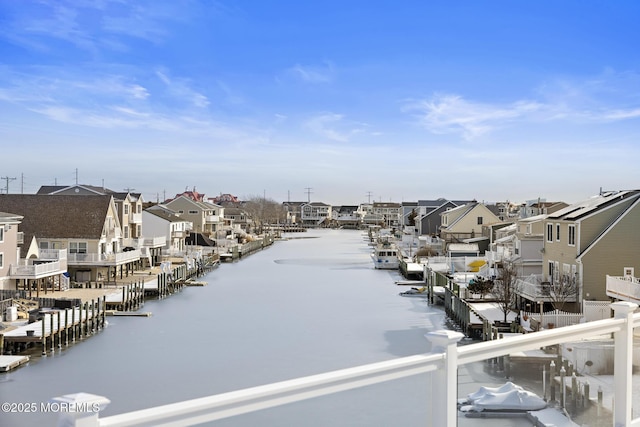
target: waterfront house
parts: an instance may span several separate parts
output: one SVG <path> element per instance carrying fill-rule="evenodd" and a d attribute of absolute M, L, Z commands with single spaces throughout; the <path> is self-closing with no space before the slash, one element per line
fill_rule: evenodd
<path fill-rule="evenodd" d="M 519 297 L 519 305 L 525 308 L 526 304 L 537 303 L 543 300 L 540 296 L 540 283 L 542 279 L 542 254 L 544 231 L 544 221 L 547 215 L 539 215 L 532 217 L 522 218 L 511 224 L 497 224 L 492 227 L 495 237 L 491 244 L 491 250 L 485 253 L 489 265 L 493 266 L 499 263 L 506 262 L 512 263 L 518 278 L 515 292 Z"/>
<path fill-rule="evenodd" d="M 208 199 L 207 201 L 214 204 L 221 205 L 226 207 L 234 205 L 239 205 L 241 202 L 237 197 L 228 193 L 227 193 Z"/>
<path fill-rule="evenodd" d="M 492 224 L 501 223 L 500 219 L 483 204 L 476 202 L 472 202 L 467 204 L 447 210 L 441 213 L 441 221 L 440 236 L 447 244 L 454 243 L 467 242 L 471 239 L 482 238 L 483 226 L 487 226 Z M 488 242 L 488 235 L 486 239 Z"/>
<path fill-rule="evenodd" d="M 0 210 L 13 212 L 24 217 L 22 227 L 26 238 L 25 243 L 30 251 L 33 245 L 30 239 L 34 238 L 39 252 L 49 254 L 62 250 L 67 252 L 67 268 L 72 282 L 84 284 L 99 281 L 109 281 L 127 276 L 141 266 L 140 250 L 125 251 L 122 245 L 122 231 L 113 197 L 109 195 L 91 195 L 81 196 L 36 194 L 36 195 L 9 194 L 0 196 Z"/>
<path fill-rule="evenodd" d="M 302 216 L 302 206 L 307 202 L 293 202 L 287 201 L 289 202 L 283 202 L 283 205 L 286 210 L 286 224 L 297 224 Z"/>
<path fill-rule="evenodd" d="M 4 212 L 0 212 L 0 289 L 7 289 L 8 285 L 11 280 L 10 275 L 10 265 L 17 265 L 19 259 L 18 250 L 18 240 L 23 238 L 23 234 L 18 232 L 18 227 L 23 218 L 22 216 Z"/>
<path fill-rule="evenodd" d="M 416 219 L 416 226 L 418 235 L 425 236 L 435 236 L 439 235 L 441 226 L 441 214 L 446 211 L 471 202 L 472 201 L 452 201 L 440 198 L 435 200 L 419 200 L 417 203 L 418 215 Z"/>
<path fill-rule="evenodd" d="M 358 206 L 352 205 L 343 205 L 341 206 L 335 206 L 331 208 L 332 217 L 331 219 L 333 224 L 338 227 L 345 228 L 357 228 L 360 226 L 361 220 L 360 216 L 357 214 Z"/>
<path fill-rule="evenodd" d="M 104 187 L 77 184 L 69 186 L 41 186 L 36 194 L 61 195 L 109 195 L 113 197 L 122 232 L 120 246 L 126 250 L 139 250 L 141 254 L 141 258 L 149 267 L 159 260 L 161 256 L 161 251 L 165 241 L 161 238 L 145 238 L 142 233 L 142 213 L 144 202 L 142 194 L 129 192 L 117 192 Z"/>
<path fill-rule="evenodd" d="M 635 271 L 640 271 L 640 190 L 602 192 L 594 197 L 571 205 L 548 215 L 544 222 L 543 286 L 553 290 L 557 294 L 573 287 L 576 291 L 566 299 L 566 308 L 578 310 L 583 300 L 609 301 L 610 297 L 606 290 L 606 276 L 634 276 Z"/>
<path fill-rule="evenodd" d="M 210 238 L 215 239 L 218 237 L 223 237 L 226 233 L 224 230 L 224 207 L 207 202 L 197 201 L 190 197 L 183 195 L 178 196 L 164 205 L 178 214 L 181 218 L 192 223 L 193 227 L 192 231 L 203 234 Z"/>
<path fill-rule="evenodd" d="M 526 201 L 519 209 L 519 218 L 525 218 L 534 216 L 550 214 L 555 212 L 568 206 L 568 204 L 564 202 L 548 202 L 544 199 L 540 199 Z"/>
<path fill-rule="evenodd" d="M 183 254 L 185 250 L 185 240 L 189 232 L 192 228 L 192 223 L 177 215 L 172 210 L 161 204 L 157 204 L 146 209 L 142 212 L 142 232 L 145 236 L 152 237 L 156 237 L 160 236 L 164 238 L 165 243 L 162 249 L 165 254 L 173 256 L 178 256 Z"/>
<path fill-rule="evenodd" d="M 363 224 L 367 225 L 384 226 L 384 218 L 382 214 L 375 214 L 373 211 L 373 203 L 363 203 L 360 204 L 356 213 L 360 217 Z"/>
<path fill-rule="evenodd" d="M 401 208 L 402 212 L 401 214 L 402 218 L 401 222 L 403 229 L 407 230 L 413 234 L 415 234 L 417 217 L 418 217 L 418 202 L 401 202 Z"/>
<path fill-rule="evenodd" d="M 381 217 L 383 226 L 387 228 L 398 227 L 401 225 L 402 217 L 402 213 L 403 213 L 401 204 L 392 202 L 374 202 L 372 206 L 372 210 L 371 212 L 374 216 Z"/>
<path fill-rule="evenodd" d="M 331 220 L 332 212 L 332 206 L 321 202 L 309 202 L 311 203 L 306 203 L 301 206 L 301 221 L 303 226 L 321 226 L 326 225 Z"/>
<path fill-rule="evenodd" d="M 542 271 L 542 249 L 544 245 L 543 239 L 544 233 L 544 221 L 547 215 L 538 215 L 521 219 L 516 222 L 516 231 L 514 236 L 513 247 L 514 260 L 518 266 L 517 271 L 520 276 L 528 276 L 534 274 L 540 274 Z"/>
<path fill-rule="evenodd" d="M 225 220 L 229 221 L 229 225 L 232 232 L 246 232 L 248 228 L 250 223 L 250 219 L 248 213 L 243 209 L 238 207 L 230 206 L 224 206 L 224 216 Z"/>
<path fill-rule="evenodd" d="M 17 289 L 16 282 L 28 283 L 29 286 L 34 286 L 37 290 L 51 288 L 60 289 L 67 283 L 65 274 L 67 270 L 66 251 L 38 251 L 37 247 L 31 248 L 30 241 L 33 236 L 28 232 L 27 244 L 25 244 L 25 234 L 22 228 L 23 216 L 5 212 L 0 212 L 0 289 Z M 0 198 L 5 197 L 0 194 Z"/>

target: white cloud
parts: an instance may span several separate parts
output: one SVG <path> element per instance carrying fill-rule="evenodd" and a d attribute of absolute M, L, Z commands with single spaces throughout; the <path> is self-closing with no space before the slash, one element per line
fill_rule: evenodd
<path fill-rule="evenodd" d="M 334 78 L 334 67 L 330 62 L 326 62 L 323 66 L 305 66 L 298 64 L 288 69 L 287 73 L 291 75 L 295 78 L 307 83 L 317 84 L 322 83 L 330 83 Z"/>
<path fill-rule="evenodd" d="M 334 141 L 343 142 L 348 142 L 352 136 L 364 132 L 366 125 L 344 120 L 344 115 L 328 112 L 330 113 L 323 113 L 308 120 L 304 123 L 304 127 L 324 137 Z"/>
<path fill-rule="evenodd" d="M 560 79 L 545 83 L 535 90 L 536 99 L 522 99 L 506 103 L 492 103 L 466 99 L 462 96 L 454 94 L 436 94 L 430 98 L 405 102 L 402 111 L 414 114 L 419 124 L 429 131 L 436 134 L 460 134 L 467 140 L 472 140 L 481 136 L 517 123 L 542 124 L 552 122 L 563 122 L 569 124 L 607 123 L 640 118 L 640 96 L 628 88 L 640 86 L 640 76 L 634 73 L 614 73 L 609 70 L 602 75 L 590 79 L 576 80 Z"/>
<path fill-rule="evenodd" d="M 417 111 L 419 123 L 433 133 L 462 133 L 466 139 L 472 139 L 478 136 L 491 131 L 509 121 L 515 120 L 538 111 L 543 107 L 539 103 L 528 101 L 520 101 L 507 105 L 494 105 L 469 101 L 457 95 L 449 94 L 445 95 L 437 95 L 430 99 L 410 102 L 402 109 L 406 111 Z"/>
<path fill-rule="evenodd" d="M 157 70 L 156 74 L 165 85 L 172 95 L 193 105 L 200 108 L 206 108 L 210 103 L 206 96 L 190 87 L 191 83 L 188 79 L 174 79 L 169 77 L 167 72 L 163 70 Z"/>

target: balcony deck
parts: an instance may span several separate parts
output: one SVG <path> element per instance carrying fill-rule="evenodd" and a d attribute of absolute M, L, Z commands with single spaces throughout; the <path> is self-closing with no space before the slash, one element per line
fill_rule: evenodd
<path fill-rule="evenodd" d="M 140 250 L 134 250 L 132 251 L 108 254 L 90 253 L 79 254 L 77 253 L 68 255 L 68 265 L 97 266 L 117 266 L 136 261 L 140 259 L 141 255 Z"/>

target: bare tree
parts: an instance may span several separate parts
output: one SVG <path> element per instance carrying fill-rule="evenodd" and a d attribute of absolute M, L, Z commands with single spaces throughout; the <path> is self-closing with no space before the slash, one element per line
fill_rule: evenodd
<path fill-rule="evenodd" d="M 256 227 L 256 231 L 258 234 L 262 233 L 266 224 L 278 224 L 286 219 L 286 208 L 274 200 L 260 196 L 252 196 L 244 199 L 243 208 L 251 218 Z"/>
<path fill-rule="evenodd" d="M 516 309 L 516 303 L 517 291 L 516 282 L 518 277 L 516 265 L 511 261 L 504 260 L 498 266 L 497 275 L 492 292 L 496 299 L 504 315 L 504 322 L 507 322 L 507 316 L 509 312 Z"/>
<path fill-rule="evenodd" d="M 543 282 L 541 290 L 543 295 L 549 297 L 554 308 L 558 310 L 563 310 L 566 303 L 575 301 L 578 291 L 577 278 L 566 274 L 554 279 L 553 276 L 551 282 Z"/>

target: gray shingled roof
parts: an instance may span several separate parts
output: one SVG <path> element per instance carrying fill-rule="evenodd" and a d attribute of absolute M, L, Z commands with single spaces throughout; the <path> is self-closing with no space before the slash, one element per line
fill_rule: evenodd
<path fill-rule="evenodd" d="M 28 195 L 16 194 L 0 194 L 0 211 L 21 215 L 24 217 L 19 229 L 24 233 L 25 247 L 29 244 L 34 236 L 39 238 L 84 239 L 100 239 L 111 199 L 111 195 L 82 196 L 44 195 L 32 194 Z"/>

